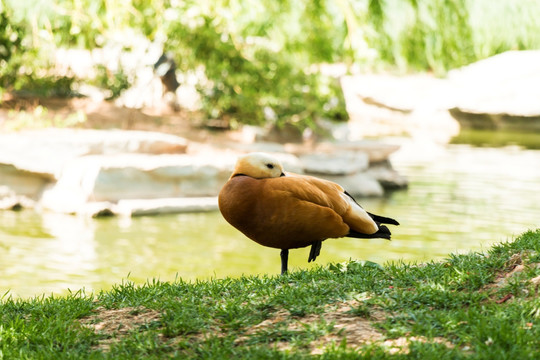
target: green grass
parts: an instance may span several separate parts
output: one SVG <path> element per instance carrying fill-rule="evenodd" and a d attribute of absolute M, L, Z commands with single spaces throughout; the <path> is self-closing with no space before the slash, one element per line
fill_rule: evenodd
<path fill-rule="evenodd" d="M 5 295 L 0 306 L 0 359 L 142 359 L 185 358 L 294 359 L 318 356 L 324 359 L 385 359 L 390 358 L 443 359 L 524 359 L 537 357 L 540 344 L 540 299 L 537 294 L 540 276 L 540 230 L 525 232 L 514 241 L 496 245 L 487 252 L 450 256 L 446 261 L 423 264 L 394 263 L 383 266 L 372 263 L 352 262 L 292 273 L 286 276 L 229 278 L 189 283 L 179 279 L 171 284 L 153 281 L 141 286 L 126 282 L 106 292 L 90 295 L 80 292 L 64 297 L 40 297 L 29 300 L 12 299 Z"/>

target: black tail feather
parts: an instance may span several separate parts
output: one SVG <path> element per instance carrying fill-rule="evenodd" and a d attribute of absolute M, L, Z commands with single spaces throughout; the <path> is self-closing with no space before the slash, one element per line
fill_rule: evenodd
<path fill-rule="evenodd" d="M 400 225 L 399 222 L 394 219 L 377 215 L 373 214 L 368 212 L 368 214 L 372 219 L 378 223 L 389 224 L 396 225 Z"/>
<path fill-rule="evenodd" d="M 377 223 L 379 227 L 378 231 L 372 234 L 366 234 L 355 231 L 351 229 L 347 237 L 358 238 L 381 238 L 390 240 L 391 238 L 391 233 L 389 229 L 384 225 Z"/>

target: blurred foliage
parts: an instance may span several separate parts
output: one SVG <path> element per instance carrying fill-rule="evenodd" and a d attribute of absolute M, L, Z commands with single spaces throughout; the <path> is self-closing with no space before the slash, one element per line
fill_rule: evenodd
<path fill-rule="evenodd" d="M 488 0 L 278 0 L 270 2 L 255 2 L 244 0 L 131 0 L 121 1 L 99 0 L 43 0 L 35 2 L 0 0 L 0 88 L 10 90 L 29 90 L 46 95 L 70 95 L 76 79 L 69 73 L 55 73 L 51 59 L 56 48 L 104 48 L 112 41 L 125 41 L 122 51 L 136 53 L 129 34 L 137 34 L 157 43 L 163 43 L 164 51 L 173 54 L 178 66 L 178 74 L 181 79 L 195 78 L 207 117 L 227 119 L 231 124 L 272 122 L 279 126 L 289 123 L 302 128 L 315 127 L 318 118 L 347 119 L 345 106 L 338 79 L 320 74 L 320 63 L 343 63 L 349 71 L 353 67 L 365 71 L 389 70 L 394 72 L 429 71 L 442 76 L 449 70 L 507 50 L 540 49 L 540 24 L 534 16 L 540 12 L 540 3 L 534 0 L 521 0 L 518 7 L 513 0 L 492 1 Z M 132 84 L 134 77 L 119 66 L 113 70 L 103 67 L 95 69 L 93 83 L 110 90 L 114 98 Z"/>
<path fill-rule="evenodd" d="M 429 2 L 413 0 L 409 0 L 414 10 L 414 22 L 408 24 L 399 37 L 399 45 L 403 50 L 403 55 L 410 67 L 420 70 L 430 69 L 439 74 L 443 74 L 447 70 L 475 61 L 472 40 L 472 30 L 469 24 L 469 15 L 466 0 L 433 0 Z"/>
<path fill-rule="evenodd" d="M 129 79 L 121 67 L 117 71 L 113 72 L 108 69 L 104 66 L 100 64 L 96 65 L 96 75 L 92 82 L 98 86 L 102 88 L 110 90 L 110 96 L 107 97 L 107 100 L 115 99 L 120 95 L 122 91 L 130 86 Z"/>
<path fill-rule="evenodd" d="M 53 96 L 63 97 L 72 95 L 72 86 L 75 80 L 73 77 L 52 73 L 46 70 L 51 67 L 49 59 L 41 53 L 39 47 L 30 44 L 31 31 L 27 23 L 23 20 L 17 20 L 12 9 L 5 4 L 4 0 L 0 0 L 0 95 L 5 91 L 19 91 L 22 95 L 27 94 L 46 97 Z"/>
<path fill-rule="evenodd" d="M 2 2 L 0 5 L 0 96 L 3 89 L 9 89 L 11 85 L 15 83 L 18 71 L 21 65 L 22 41 L 25 35 L 25 29 L 17 23 L 11 21 L 12 15 L 10 9 L 5 7 Z"/>
<path fill-rule="evenodd" d="M 69 97 L 75 94 L 72 89 L 75 81 L 75 77 L 60 75 L 46 73 L 42 75 L 34 72 L 29 72 L 19 75 L 14 85 L 14 90 L 17 90 L 18 94 L 22 96 L 53 97 Z"/>
<path fill-rule="evenodd" d="M 171 23 L 168 33 L 167 49 L 175 53 L 180 70 L 187 71 L 203 67 L 206 80 L 198 83 L 198 90 L 202 94 L 203 106 L 211 118 L 228 118 L 234 124 L 238 122 L 259 124 L 264 121 L 275 121 L 278 126 L 282 126 L 285 122 L 299 125 L 301 127 L 315 127 L 315 120 L 319 117 L 342 119 L 346 118 L 344 102 L 338 82 L 315 72 L 305 71 L 310 62 L 301 60 L 302 54 L 298 51 L 298 56 L 293 52 L 284 57 L 284 50 L 273 49 L 271 42 L 262 37 L 252 38 L 230 33 L 226 24 L 208 15 L 200 15 L 195 18 L 184 18 L 180 21 Z"/>

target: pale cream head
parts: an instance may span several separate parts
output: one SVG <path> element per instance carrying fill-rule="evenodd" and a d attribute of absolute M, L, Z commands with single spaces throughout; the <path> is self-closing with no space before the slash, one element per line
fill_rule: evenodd
<path fill-rule="evenodd" d="M 258 179 L 267 178 L 276 178 L 285 175 L 283 167 L 279 160 L 272 156 L 265 153 L 255 152 L 239 157 L 238 159 L 233 173 L 231 178 L 241 174 Z"/>

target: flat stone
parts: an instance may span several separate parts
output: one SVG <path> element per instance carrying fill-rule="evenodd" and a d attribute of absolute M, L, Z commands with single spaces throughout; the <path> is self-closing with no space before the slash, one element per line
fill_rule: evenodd
<path fill-rule="evenodd" d="M 364 173 L 357 173 L 352 175 L 336 176 L 327 176 L 329 175 L 322 176 L 322 178 L 335 182 L 342 186 L 347 192 L 353 196 L 360 197 L 373 197 L 382 196 L 384 193 L 384 189 L 378 181 L 368 174 Z"/>
<path fill-rule="evenodd" d="M 378 141 L 364 140 L 359 140 L 357 141 L 349 141 L 327 142 L 319 144 L 316 149 L 318 151 L 332 153 L 341 153 L 346 151 L 353 152 L 360 152 L 368 155 L 369 163 L 371 164 L 379 162 L 386 161 L 392 153 L 396 152 L 400 147 L 399 145 L 382 143 Z"/>
<path fill-rule="evenodd" d="M 115 202 L 125 199 L 138 199 L 216 196 L 221 188 L 228 178 L 236 161 L 236 157 L 227 154 L 189 155 L 127 155 L 103 158 L 92 189 L 92 199 L 96 201 L 108 201 Z"/>
<path fill-rule="evenodd" d="M 88 202 L 105 202 L 116 203 L 122 200 L 133 199 L 172 198 L 217 196 L 221 188 L 228 178 L 236 161 L 236 156 L 229 154 L 181 155 L 118 154 L 109 156 L 101 155 L 92 155 L 80 157 L 68 163 L 61 173 L 57 182 L 47 187 L 43 192 L 40 202 L 41 206 L 47 209 L 64 213 L 76 213 L 87 210 L 82 210 Z"/>
<path fill-rule="evenodd" d="M 370 167 L 366 172 L 366 174 L 370 175 L 380 183 L 384 189 L 403 189 L 408 187 L 408 179 L 400 174 L 388 164 L 381 164 Z"/>
<path fill-rule="evenodd" d="M 171 135 L 154 132 L 136 131 L 107 130 L 64 129 L 51 128 L 40 130 L 30 130 L 10 133 L 0 134 L 0 164 L 7 164 L 12 165 L 19 169 L 38 174 L 46 178 L 53 179 L 59 174 L 66 162 L 81 156 L 93 154 L 145 153 L 150 154 L 179 153 L 185 153 L 187 148 L 187 140 Z"/>
<path fill-rule="evenodd" d="M 125 216 L 134 216 L 153 215 L 173 213 L 202 212 L 214 211 L 218 210 L 218 202 L 217 197 L 195 197 L 191 198 L 167 198 L 157 199 L 135 200 L 120 200 L 114 210 L 117 214 Z"/>
<path fill-rule="evenodd" d="M 454 106 L 454 99 L 455 89 L 446 79 L 442 79 L 426 74 L 419 74 L 403 76 L 395 76 L 383 74 L 363 74 L 359 75 L 344 76 L 341 81 L 346 99 L 348 111 L 353 113 L 362 112 L 363 108 L 359 101 L 394 111 L 405 113 L 411 113 L 420 108 L 448 109 Z"/>
<path fill-rule="evenodd" d="M 306 154 L 299 157 L 300 161 L 305 172 L 309 174 L 345 175 L 354 174 L 366 170 L 369 165 L 369 158 L 367 154 L 363 152 L 342 151 L 338 153 L 324 153 Z"/>

